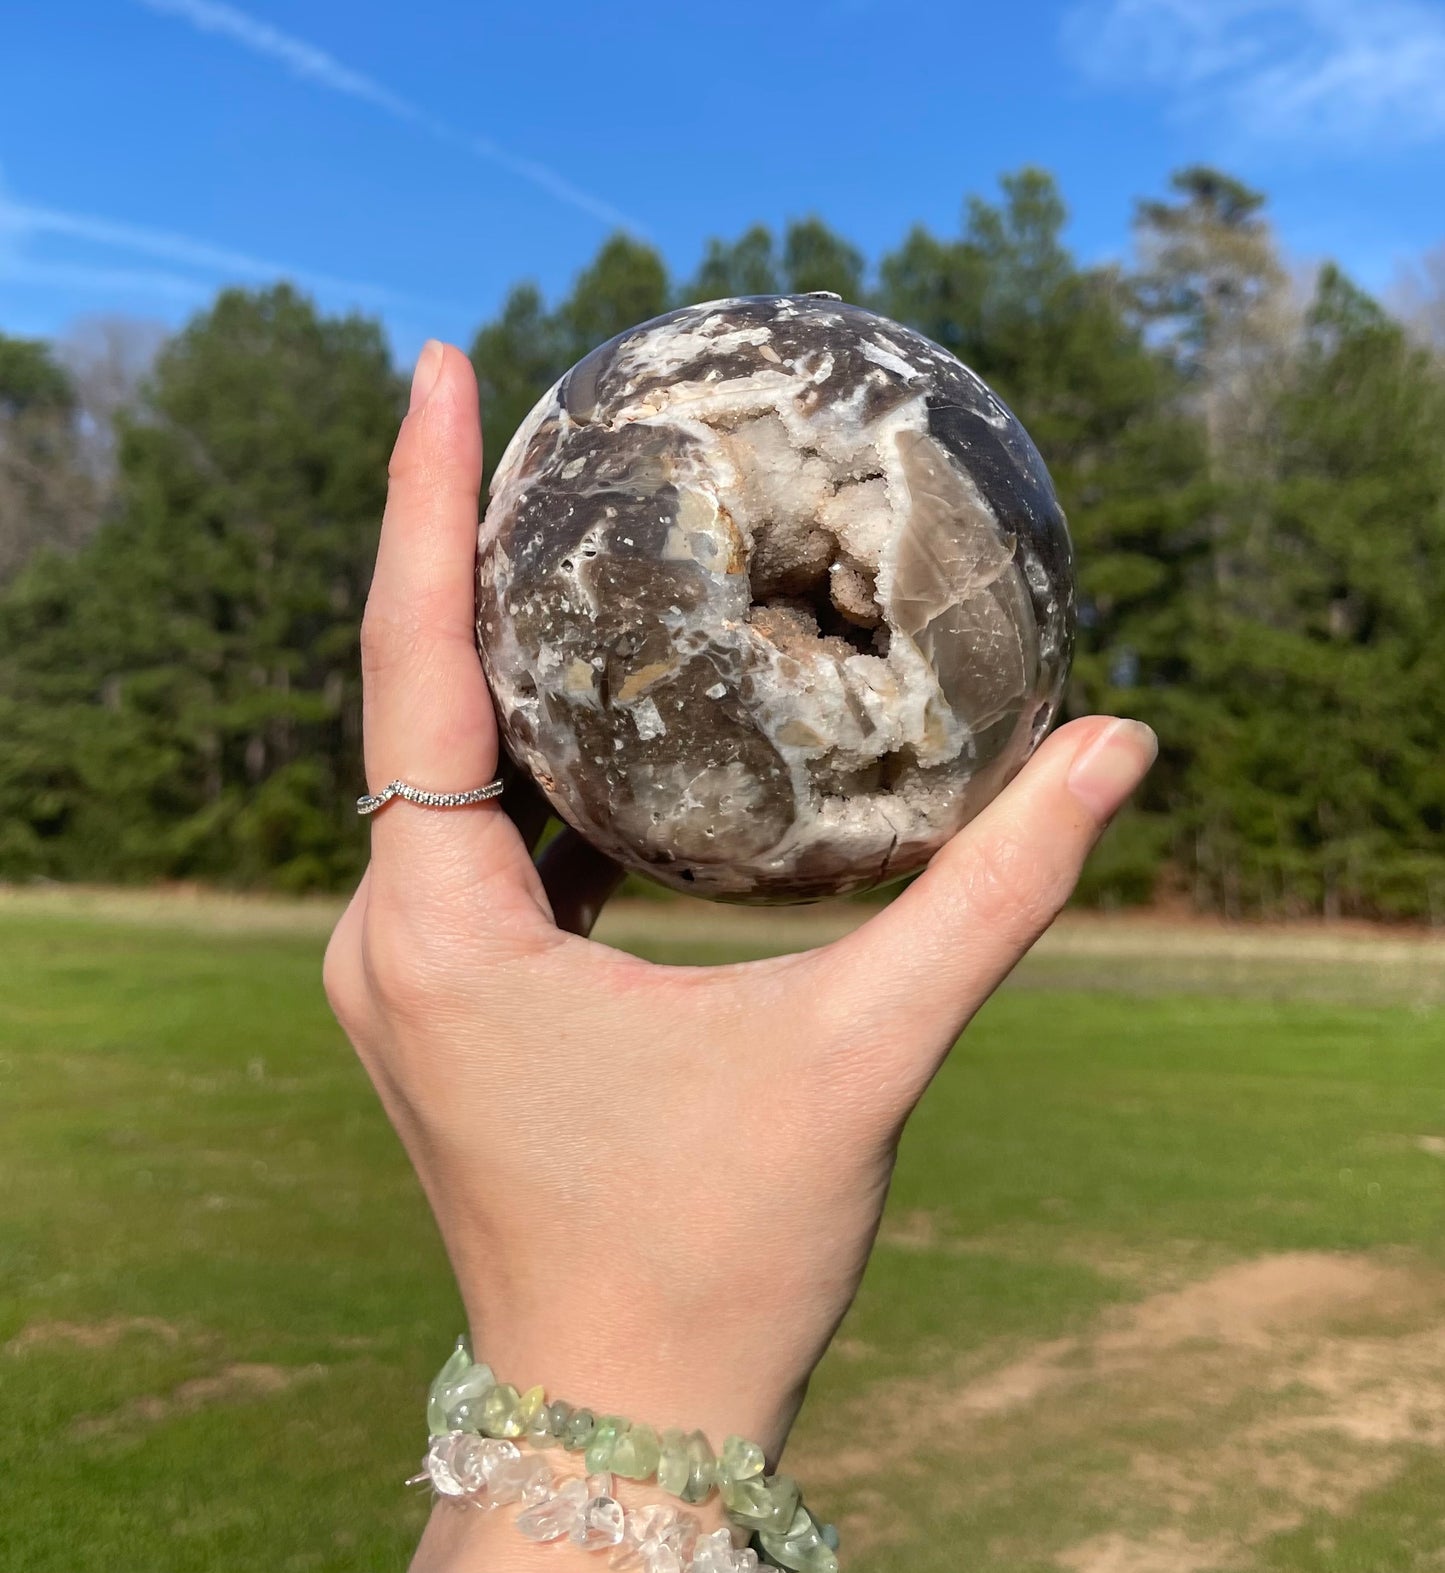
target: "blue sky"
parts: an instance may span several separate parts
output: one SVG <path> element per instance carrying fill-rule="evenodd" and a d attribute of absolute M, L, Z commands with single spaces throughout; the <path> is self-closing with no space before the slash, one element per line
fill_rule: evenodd
<path fill-rule="evenodd" d="M 35 0 L 8 9 L 0 49 L 0 331 L 51 335 L 82 314 L 120 312 L 181 322 L 222 283 L 294 276 L 332 310 L 356 304 L 383 316 L 404 359 L 431 333 L 465 342 L 515 281 L 530 277 L 557 294 L 612 228 L 624 223 L 657 244 L 677 273 L 691 270 L 707 237 L 816 211 L 875 258 L 917 221 L 954 233 L 965 193 L 991 190 L 999 172 L 1033 162 L 1055 171 L 1072 208 L 1071 241 L 1086 260 L 1124 254 L 1133 199 L 1160 192 L 1171 168 L 1214 161 L 1267 190 L 1283 244 L 1301 262 L 1334 255 L 1372 288 L 1387 289 L 1400 265 L 1445 242 L 1445 0 L 742 0 L 726 7 L 615 0 L 413 0 L 407 5 L 314 0 Z"/>

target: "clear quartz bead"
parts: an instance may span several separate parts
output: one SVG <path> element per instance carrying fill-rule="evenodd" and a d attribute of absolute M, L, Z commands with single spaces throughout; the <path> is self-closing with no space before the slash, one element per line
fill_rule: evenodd
<path fill-rule="evenodd" d="M 698 1541 L 701 1526 L 697 1516 L 684 1512 L 678 1512 L 671 1523 L 662 1533 L 661 1538 L 677 1550 L 680 1558 L 685 1566 Z"/>
<path fill-rule="evenodd" d="M 595 1551 L 616 1546 L 623 1537 L 625 1515 L 622 1506 L 616 1499 L 604 1494 L 592 1497 L 586 1503 L 582 1513 L 570 1531 L 570 1539 L 584 1550 Z"/>
<path fill-rule="evenodd" d="M 523 1484 L 521 1500 L 524 1506 L 530 1506 L 546 1500 L 555 1488 L 555 1479 L 550 1469 L 543 1460 L 536 1458 L 533 1462 L 531 1476 Z"/>
<path fill-rule="evenodd" d="M 659 1503 L 648 1503 L 634 1510 L 631 1516 L 631 1520 L 641 1541 L 660 1534 L 673 1524 L 681 1516 L 678 1511 L 669 1504 Z"/>
<path fill-rule="evenodd" d="M 523 1456 L 513 1447 L 513 1456 L 500 1462 L 492 1473 L 489 1482 L 493 1505 L 506 1505 L 530 1500 L 534 1502 L 541 1500 L 544 1492 L 551 1489 L 552 1481 L 551 1471 L 544 1461 L 533 1456 Z"/>
<path fill-rule="evenodd" d="M 732 1573 L 734 1549 L 731 1533 L 724 1528 L 699 1538 L 695 1547 L 689 1573 Z"/>
<path fill-rule="evenodd" d="M 612 1568 L 620 1570 L 641 1568 L 643 1564 L 643 1547 L 675 1519 L 676 1511 L 662 1504 L 648 1503 L 625 1514 L 623 1535 L 609 1564 Z"/>
<path fill-rule="evenodd" d="M 645 1573 L 670 1573 L 674 1568 L 683 1573 L 690 1567 L 689 1558 L 698 1536 L 699 1522 L 695 1516 L 669 1504 L 649 1503 L 626 1514 L 623 1537 L 611 1561 L 611 1566 L 618 1569 L 641 1569 Z"/>
<path fill-rule="evenodd" d="M 498 1470 L 521 1459 L 520 1449 L 512 1442 L 500 1439 L 484 1438 L 479 1440 L 478 1451 L 483 1463 L 489 1482 Z"/>
<path fill-rule="evenodd" d="M 446 1432 L 434 1438 L 425 1460 L 425 1471 L 436 1491 L 441 1495 L 454 1498 L 465 1497 L 486 1489 L 489 1485 L 482 1439 L 465 1432 Z"/>
<path fill-rule="evenodd" d="M 583 1480 L 572 1478 L 545 1499 L 528 1508 L 517 1517 L 516 1526 L 525 1537 L 535 1542 L 546 1542 L 558 1540 L 568 1536 L 585 1509 L 587 1498 L 587 1487 Z"/>
<path fill-rule="evenodd" d="M 642 1566 L 645 1573 L 684 1573 L 685 1565 L 675 1549 L 661 1542 L 649 1541 L 644 1546 L 642 1552 Z"/>

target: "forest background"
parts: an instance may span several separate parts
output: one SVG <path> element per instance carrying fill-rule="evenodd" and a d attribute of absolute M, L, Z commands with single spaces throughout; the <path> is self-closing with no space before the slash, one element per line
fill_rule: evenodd
<path fill-rule="evenodd" d="M 710 242 L 692 278 L 673 279 L 655 249 L 619 231 L 555 302 L 524 282 L 474 337 L 490 466 L 533 401 L 582 353 L 624 328 L 683 302 L 740 294 L 829 289 L 920 329 L 980 372 L 1018 412 L 1046 458 L 1073 530 L 1080 575 L 1081 642 L 1065 710 L 1115 710 L 1147 720 L 1161 735 L 1161 764 L 1090 868 L 1081 899 L 1110 905 L 1172 899 L 1226 915 L 1356 917 L 1445 923 L 1445 272 L 1390 311 L 1330 263 L 1301 273 L 1280 254 L 1262 194 L 1219 171 L 1196 166 L 1138 205 L 1128 265 L 1083 266 L 1064 244 L 1067 209 L 1053 178 L 1034 168 L 1004 176 L 996 196 L 969 198 L 955 236 L 917 228 L 872 260 L 815 216 Z M 328 315 L 284 281 L 264 290 L 228 289 L 173 337 L 113 318 L 62 344 L 0 335 L 0 880 L 189 881 L 296 891 L 345 888 L 361 870 L 358 635 L 404 384 L 376 319 Z"/>

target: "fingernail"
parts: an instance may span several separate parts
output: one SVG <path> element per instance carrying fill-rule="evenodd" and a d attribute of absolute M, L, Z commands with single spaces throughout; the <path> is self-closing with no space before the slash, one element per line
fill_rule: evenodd
<path fill-rule="evenodd" d="M 1142 780 L 1155 760 L 1158 750 L 1157 736 L 1146 724 L 1129 719 L 1117 719 L 1074 760 L 1067 777 L 1068 790 L 1103 820 L 1112 817 Z"/>
<path fill-rule="evenodd" d="M 415 365 L 410 394 L 409 413 L 415 411 L 424 404 L 434 389 L 438 381 L 444 356 L 444 347 L 439 341 L 429 340 L 424 346 Z"/>

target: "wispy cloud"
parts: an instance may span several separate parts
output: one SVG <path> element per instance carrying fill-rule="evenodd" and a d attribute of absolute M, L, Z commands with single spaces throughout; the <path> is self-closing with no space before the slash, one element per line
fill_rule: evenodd
<path fill-rule="evenodd" d="M 184 235 L 90 215 L 20 202 L 9 197 L 0 183 L 0 282 L 46 286 L 73 292 L 109 294 L 148 294 L 183 302 L 204 300 L 222 283 L 267 281 L 286 277 L 306 289 L 334 301 L 377 308 L 435 305 L 369 282 L 347 279 L 222 247 Z M 89 261 L 38 255 L 34 242 L 44 237 L 167 264 L 165 270 L 92 265 Z"/>
<path fill-rule="evenodd" d="M 1111 86 L 1143 85 L 1171 93 L 1179 110 L 1191 116 L 1223 116 L 1225 126 L 1259 139 L 1372 147 L 1384 142 L 1423 142 L 1445 137 L 1445 8 L 1422 0 L 1082 0 L 1066 15 L 1065 49 L 1090 78 Z"/>
<path fill-rule="evenodd" d="M 37 286 L 73 294 L 95 294 L 112 297 L 136 295 L 154 296 L 184 304 L 200 304 L 212 291 L 204 281 L 178 274 L 149 269 L 106 268 L 58 261 L 37 261 L 23 257 L 0 255 L 0 283 Z"/>
<path fill-rule="evenodd" d="M 220 0 L 135 0 L 139 4 L 156 13 L 179 19 L 205 33 L 217 35 L 278 63 L 300 79 L 364 103 L 439 140 L 502 168 L 605 224 L 642 234 L 643 226 L 609 203 L 581 189 L 544 164 L 512 153 L 488 138 L 457 130 L 364 73 L 351 68 L 324 50 Z"/>
<path fill-rule="evenodd" d="M 182 235 L 86 215 L 9 201 L 0 191 L 0 232 L 19 238 L 50 235 L 152 258 L 177 266 L 199 270 L 206 278 L 194 286 L 204 291 L 219 280 L 268 280 L 285 277 L 309 290 L 360 304 L 377 306 L 421 304 L 413 298 L 367 282 L 345 279 L 220 247 Z M 32 268 L 62 265 L 32 263 Z"/>

